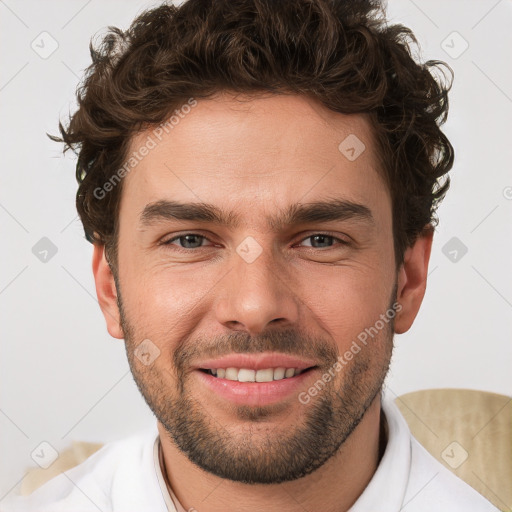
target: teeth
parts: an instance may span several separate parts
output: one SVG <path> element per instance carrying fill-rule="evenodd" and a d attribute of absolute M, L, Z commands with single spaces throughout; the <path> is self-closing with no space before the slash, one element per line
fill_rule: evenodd
<path fill-rule="evenodd" d="M 256 377 L 255 375 L 256 382 L 269 382 L 274 380 L 274 370 L 271 368 L 267 369 L 261 369 L 256 372 Z"/>
<path fill-rule="evenodd" d="M 287 368 L 281 367 L 256 370 L 250 369 L 229 367 L 225 369 L 221 368 L 215 369 L 211 369 L 210 372 L 217 377 L 240 382 L 269 382 L 286 378 L 289 378 L 300 374 L 302 370 L 294 368 Z"/>
<path fill-rule="evenodd" d="M 226 368 L 225 377 L 226 379 L 231 380 L 238 380 L 238 370 L 235 368 L 229 367 L 231 368 Z"/>
<path fill-rule="evenodd" d="M 274 380 L 280 380 L 284 378 L 285 376 L 286 368 L 279 367 L 274 369 Z"/>
<path fill-rule="evenodd" d="M 238 372 L 238 381 L 243 382 L 255 382 L 255 370 L 249 369 L 240 369 Z"/>
<path fill-rule="evenodd" d="M 295 372 L 295 369 L 291 368 L 287 368 L 285 372 L 285 378 L 291 377 L 294 376 Z"/>

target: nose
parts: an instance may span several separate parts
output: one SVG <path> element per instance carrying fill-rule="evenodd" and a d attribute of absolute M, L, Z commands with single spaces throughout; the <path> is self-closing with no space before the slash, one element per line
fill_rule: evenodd
<path fill-rule="evenodd" d="M 217 320 L 226 327 L 233 330 L 244 330 L 253 335 L 257 335 L 273 326 L 285 328 L 297 323 L 300 312 L 300 301 L 282 264 L 277 262 L 270 249 L 266 247 L 259 256 L 253 262 L 248 262 L 237 254 L 233 256 L 232 269 L 219 284 L 222 289 L 218 290 L 215 311 Z"/>

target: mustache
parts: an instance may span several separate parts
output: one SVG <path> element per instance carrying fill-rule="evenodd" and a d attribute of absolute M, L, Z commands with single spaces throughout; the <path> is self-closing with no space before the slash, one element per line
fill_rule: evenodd
<path fill-rule="evenodd" d="M 266 352 L 277 352 L 315 360 L 319 366 L 330 367 L 337 359 L 340 353 L 334 340 L 330 341 L 316 337 L 309 336 L 304 332 L 300 332 L 294 329 L 268 331 L 261 335 L 254 337 L 245 332 L 237 331 L 213 338 L 201 337 L 191 340 L 186 340 L 176 349 L 173 357 L 175 368 L 179 371 L 185 371 L 191 364 L 195 360 L 203 358 L 216 358 L 235 353 L 241 353 L 254 354 Z"/>

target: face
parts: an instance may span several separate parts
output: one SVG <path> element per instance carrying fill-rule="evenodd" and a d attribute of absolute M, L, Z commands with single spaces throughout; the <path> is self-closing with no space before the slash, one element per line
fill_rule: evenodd
<path fill-rule="evenodd" d="M 390 194 L 377 167 L 369 124 L 365 116 L 336 114 L 301 96 L 274 96 L 240 101 L 224 94 L 201 101 L 173 127 L 125 178 L 119 214 L 119 250 L 116 288 L 122 333 L 111 320 L 109 330 L 113 336 L 124 337 L 130 366 L 142 394 L 171 441 L 201 468 L 224 478 L 249 483 L 275 483 L 300 478 L 324 464 L 343 444 L 379 394 L 391 357 L 394 307 L 400 283 L 394 260 Z M 132 140 L 132 152 L 141 147 L 152 133 L 150 129 Z M 279 367 L 302 369 L 279 381 Z M 241 382 L 229 380 L 238 376 L 239 380 L 271 378 L 272 382 Z M 221 368 L 244 368 L 223 374 Z"/>

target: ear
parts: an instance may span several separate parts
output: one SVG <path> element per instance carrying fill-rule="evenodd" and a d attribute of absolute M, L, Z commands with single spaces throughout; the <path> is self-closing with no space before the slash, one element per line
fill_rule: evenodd
<path fill-rule="evenodd" d="M 412 325 L 421 305 L 425 293 L 428 270 L 428 265 L 430 257 L 434 230 L 432 226 L 428 225 L 418 237 L 414 244 L 405 251 L 404 260 L 398 273 L 397 294 L 397 301 L 402 307 L 397 314 L 395 318 L 395 333 L 401 334 L 409 330 Z"/>
<path fill-rule="evenodd" d="M 119 309 L 117 302 L 117 291 L 113 275 L 109 265 L 105 257 L 104 245 L 94 244 L 92 267 L 95 281 L 96 292 L 99 304 L 106 321 L 108 331 L 113 338 L 124 339 L 124 334 L 121 326 Z"/>

